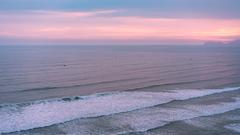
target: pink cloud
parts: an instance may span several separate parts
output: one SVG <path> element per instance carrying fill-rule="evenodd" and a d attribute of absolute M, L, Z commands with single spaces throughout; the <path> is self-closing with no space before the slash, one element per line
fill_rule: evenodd
<path fill-rule="evenodd" d="M 89 11 L 84 11 L 86 12 L 82 11 L 81 12 L 77 11 L 71 11 L 73 12 L 69 11 L 49 11 L 39 10 L 35 10 L 37 11 L 32 11 L 32 13 L 43 15 L 57 17 L 57 16 L 60 17 L 86 17 L 93 16 L 102 15 L 115 13 L 120 11 L 117 10 L 105 10 Z"/>
<path fill-rule="evenodd" d="M 89 40 L 94 41 L 103 40 L 108 41 L 112 40 L 123 41 L 130 41 L 152 40 L 156 41 L 167 40 L 180 41 L 203 42 L 207 40 L 222 41 L 228 41 L 238 37 L 240 37 L 240 20 L 206 19 L 192 19 L 170 18 L 149 18 L 130 16 L 126 17 L 118 16 L 105 16 L 119 11 L 111 10 L 102 10 L 104 11 L 80 12 L 72 12 L 38 11 L 34 11 L 30 13 L 22 14 L 0 14 L 0 19 L 4 20 L 0 25 L 0 36 L 6 36 L 14 38 L 30 39 L 34 39 L 38 40 L 43 39 L 49 40 L 54 39 L 54 40 L 77 41 L 85 41 Z"/>

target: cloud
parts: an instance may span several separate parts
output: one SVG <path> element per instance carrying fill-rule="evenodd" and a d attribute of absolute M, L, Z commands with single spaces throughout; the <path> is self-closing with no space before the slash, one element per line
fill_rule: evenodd
<path fill-rule="evenodd" d="M 85 11 L 106 9 L 109 10 L 117 10 L 122 9 L 126 12 L 120 14 L 126 16 L 142 16 L 146 17 L 177 18 L 240 18 L 240 0 L 220 0 L 222 1 L 216 0 L 0 0 L 0 10 L 5 11 L 11 11 L 15 10 L 19 11 L 32 10 L 39 10 L 62 11 Z"/>
<path fill-rule="evenodd" d="M 105 15 L 109 14 L 113 14 L 121 11 L 117 10 L 104 10 L 88 11 L 59 11 L 43 10 L 34 10 L 31 12 L 37 14 L 42 15 L 46 15 L 63 17 L 82 17 L 97 16 Z"/>
<path fill-rule="evenodd" d="M 113 14 L 121 12 L 122 11 L 112 10 L 82 11 L 46 11 L 38 10 L 34 11 L 30 10 L 23 13 L 13 12 L 6 14 L 0 14 L 0 19 L 3 20 L 0 25 L 0 37 L 6 37 L 11 38 L 7 41 L 11 42 L 11 39 L 30 41 L 41 41 L 68 42 L 89 42 L 93 43 L 102 42 L 109 42 L 114 43 L 114 41 L 132 43 L 143 42 L 153 42 L 157 43 L 169 41 L 174 42 L 172 43 L 182 42 L 201 43 L 205 41 L 228 41 L 240 36 L 240 19 L 213 19 L 205 18 L 207 19 L 181 18 L 157 18 L 133 16 L 114 16 Z"/>

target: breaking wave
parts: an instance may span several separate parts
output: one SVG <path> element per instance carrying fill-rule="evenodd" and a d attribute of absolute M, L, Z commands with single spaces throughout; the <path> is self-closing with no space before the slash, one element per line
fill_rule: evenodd
<path fill-rule="evenodd" d="M 118 113 L 134 111 L 135 110 L 151 107 L 167 103 L 178 100 L 185 100 L 220 93 L 239 90 L 240 87 L 233 87 L 235 88 L 214 89 L 192 90 L 171 90 L 159 92 L 145 92 L 141 91 L 127 92 L 118 92 L 100 93 L 92 95 L 86 96 L 66 97 L 66 98 L 35 101 L 26 103 L 12 104 L 4 104 L 0 105 L 0 133 L 6 133 L 31 129 L 36 128 L 49 126 L 55 124 L 62 123 L 76 119 L 83 118 L 96 117 L 110 115 Z M 236 108 L 235 106 L 240 104 L 238 102 L 231 106 L 226 110 L 231 110 L 231 107 Z M 170 110 L 162 110 L 170 113 L 174 110 L 168 109 Z M 178 112 L 185 112 L 182 108 Z M 204 112 L 206 115 L 212 113 Z M 221 111 L 216 108 L 215 110 L 221 112 Z M 186 118 L 180 115 L 179 115 L 179 117 Z"/>

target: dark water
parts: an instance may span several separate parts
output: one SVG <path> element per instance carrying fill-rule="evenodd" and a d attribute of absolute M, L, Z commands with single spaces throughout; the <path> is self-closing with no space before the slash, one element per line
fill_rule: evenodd
<path fill-rule="evenodd" d="M 0 46 L 0 133 L 25 134 L 145 134 L 169 134 L 179 135 L 194 134 L 198 135 L 205 134 L 240 134 L 238 128 L 240 128 L 240 115 L 239 111 L 240 107 L 240 47 L 189 46 L 77 46 Z"/>

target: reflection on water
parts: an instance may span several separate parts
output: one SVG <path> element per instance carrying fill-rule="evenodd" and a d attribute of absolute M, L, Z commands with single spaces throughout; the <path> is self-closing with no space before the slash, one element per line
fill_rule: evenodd
<path fill-rule="evenodd" d="M 173 46 L 169 47 L 161 46 L 132 46 L 128 47 L 114 46 L 30 46 L 21 47 L 12 46 L 8 47 L 1 47 L 0 52 L 0 93 L 0 102 L 12 102 L 57 97 L 78 95 L 96 93 L 107 91 L 136 90 L 149 90 L 195 88 L 209 88 L 233 86 L 237 85 L 240 81 L 240 53 L 240 48 L 234 47 L 209 47 L 197 46 L 193 47 L 189 46 Z"/>

